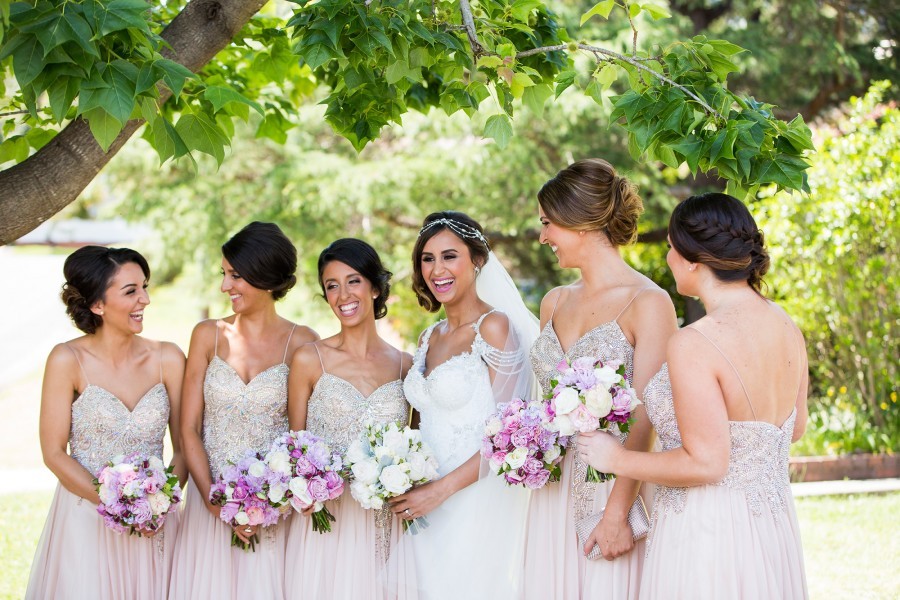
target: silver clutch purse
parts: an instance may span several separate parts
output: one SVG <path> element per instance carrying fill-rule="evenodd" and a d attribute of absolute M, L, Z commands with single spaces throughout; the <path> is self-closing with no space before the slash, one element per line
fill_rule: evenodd
<path fill-rule="evenodd" d="M 649 533 L 649 517 L 642 499 L 639 495 L 629 511 L 627 517 L 627 521 L 633 532 L 633 539 L 636 541 L 641 539 Z M 582 548 L 593 530 L 600 521 L 603 515 L 603 509 L 601 511 L 583 518 L 575 522 L 576 533 L 579 543 Z M 591 560 L 595 560 L 602 557 L 599 545 L 595 544 L 587 558 Z"/>

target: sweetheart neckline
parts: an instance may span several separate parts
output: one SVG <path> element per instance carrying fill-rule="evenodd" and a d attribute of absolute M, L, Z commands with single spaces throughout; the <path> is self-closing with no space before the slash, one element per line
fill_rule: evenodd
<path fill-rule="evenodd" d="M 351 388 L 361 398 L 366 401 L 387 386 L 400 382 L 402 385 L 402 379 L 398 379 L 392 380 L 380 385 L 367 395 L 362 393 L 356 386 L 347 380 L 341 377 L 325 371 L 316 383 L 314 387 L 314 392 L 318 385 L 320 380 L 326 375 L 331 377 L 334 379 L 342 382 Z"/>
<path fill-rule="evenodd" d="M 100 390 L 117 401 L 129 414 L 133 414 L 141 404 L 146 397 L 159 386 L 165 387 L 164 382 L 158 382 L 146 391 L 138 400 L 132 408 L 129 408 L 125 402 L 115 394 L 104 387 L 94 384 L 89 383 L 73 402 L 73 406 L 83 398 L 87 390 L 92 387 Z"/>
<path fill-rule="evenodd" d="M 213 360 L 217 359 L 228 368 L 243 385 L 246 388 L 250 387 L 254 381 L 256 381 L 260 376 L 269 371 L 281 366 L 287 367 L 287 364 L 283 362 L 273 365 L 261 371 L 255 375 L 246 383 L 235 368 L 226 361 L 217 355 L 215 355 Z"/>

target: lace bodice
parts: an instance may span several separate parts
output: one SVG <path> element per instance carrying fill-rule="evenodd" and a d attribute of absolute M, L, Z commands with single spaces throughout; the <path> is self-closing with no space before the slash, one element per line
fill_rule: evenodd
<path fill-rule="evenodd" d="M 367 422 L 379 424 L 398 422 L 402 425 L 406 424 L 409 412 L 409 406 L 403 394 L 403 382 L 398 379 L 387 383 L 374 390 L 369 396 L 365 396 L 350 383 L 342 378 L 324 372 L 317 382 L 308 401 L 307 429 L 312 433 L 323 438 L 331 445 L 333 450 L 341 453 L 345 452 L 350 443 L 359 438 Z"/>
<path fill-rule="evenodd" d="M 796 413 L 795 409 L 781 427 L 762 421 L 729 421 L 731 447 L 727 474 L 721 481 L 715 484 L 743 492 L 753 513 L 759 515 L 766 504 L 775 513 L 783 511 L 790 493 L 788 467 L 789 451 Z M 675 415 L 668 367 L 664 364 L 661 370 L 652 378 L 645 391 L 644 402 L 650 419 L 658 434 L 663 451 L 681 447 L 682 443 Z M 672 488 L 659 486 L 655 501 L 657 509 L 679 512 L 683 509 L 688 488 Z"/>
<path fill-rule="evenodd" d="M 94 475 L 115 456 L 135 452 L 162 458 L 164 437 L 170 414 L 169 400 L 165 386 L 160 382 L 145 393 L 131 411 L 113 394 L 101 387 L 89 384 L 73 403 L 69 444 L 72 457 L 87 470 Z"/>
<path fill-rule="evenodd" d="M 208 456 L 212 474 L 215 479 L 228 463 L 238 461 L 249 448 L 259 452 L 266 452 L 275 438 L 289 429 L 287 411 L 287 385 L 289 366 L 283 362 L 262 371 L 246 384 L 228 363 L 215 355 L 208 365 L 204 382 L 203 442 Z"/>
<path fill-rule="evenodd" d="M 404 390 L 409 403 L 420 412 L 420 429 L 424 439 L 431 447 L 439 464 L 439 473 L 443 476 L 452 471 L 480 450 L 484 424 L 496 408 L 488 365 L 502 363 L 507 353 L 492 346 L 481 337 L 479 329 L 484 315 L 473 326 L 475 337 L 470 350 L 452 357 L 445 362 L 436 366 L 426 378 L 424 374 L 426 368 L 425 361 L 432 332 L 440 322 L 429 327 L 423 334 L 421 343 L 414 356 L 413 365 L 404 382 Z"/>

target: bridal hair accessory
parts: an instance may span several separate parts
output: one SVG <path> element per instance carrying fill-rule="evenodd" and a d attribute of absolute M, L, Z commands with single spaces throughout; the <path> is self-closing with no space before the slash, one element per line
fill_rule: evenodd
<path fill-rule="evenodd" d="M 474 228 L 466 224 L 451 219 L 441 218 L 430 222 L 421 228 L 418 235 L 420 236 L 429 229 L 437 225 L 443 225 L 450 229 L 460 237 L 470 239 L 477 239 L 483 243 L 487 249 L 489 246 L 487 240 L 481 232 Z"/>

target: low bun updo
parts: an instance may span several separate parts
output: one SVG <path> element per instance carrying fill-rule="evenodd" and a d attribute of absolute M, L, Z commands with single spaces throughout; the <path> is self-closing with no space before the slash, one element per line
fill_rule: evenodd
<path fill-rule="evenodd" d="M 282 299 L 296 283 L 297 251 L 293 244 L 275 223 L 252 222 L 239 231 L 222 246 L 222 254 L 235 271 L 243 277 L 254 288 L 271 291 L 274 300 Z"/>
<path fill-rule="evenodd" d="M 636 241 L 638 220 L 643 211 L 643 204 L 635 186 L 626 178 L 618 175 L 612 165 L 603 159 L 593 158 L 577 161 L 560 171 L 542 187 L 538 194 L 538 201 L 548 219 L 559 226 L 576 231 L 602 231 L 614 246 L 626 246 Z"/>
<path fill-rule="evenodd" d="M 62 288 L 61 298 L 66 307 L 66 311 L 77 328 L 87 334 L 93 334 L 102 324 L 102 317 L 92 312 L 91 307 L 97 302 L 105 299 L 105 293 L 120 267 L 125 264 L 134 263 L 140 267 L 147 281 L 150 277 L 150 270 L 147 261 L 139 252 L 126 248 L 108 248 L 97 246 L 83 246 L 68 256 L 64 264 L 64 272 L 65 282 Z"/>
<path fill-rule="evenodd" d="M 725 282 L 746 281 L 755 291 L 762 293 L 763 277 L 769 269 L 770 261 L 763 234 L 745 205 L 735 197 L 721 193 L 708 193 L 689 197 L 675 208 L 670 219 L 668 232 L 671 244 L 680 255 L 690 262 L 707 265 L 718 279 Z"/>
<path fill-rule="evenodd" d="M 390 293 L 390 280 L 392 273 L 384 267 L 380 257 L 375 249 L 365 241 L 354 238 L 342 238 L 333 242 L 322 251 L 318 259 L 318 276 L 323 295 L 326 295 L 323 278 L 325 267 L 333 261 L 341 262 L 354 270 L 367 280 L 378 295 L 374 300 L 374 319 L 380 319 L 387 315 L 387 303 Z"/>

